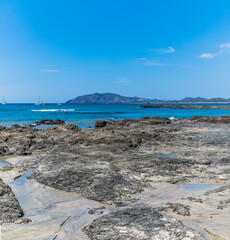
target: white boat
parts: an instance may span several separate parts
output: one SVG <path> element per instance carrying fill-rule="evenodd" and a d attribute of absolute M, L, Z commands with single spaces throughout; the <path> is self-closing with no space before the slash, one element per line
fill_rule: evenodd
<path fill-rule="evenodd" d="M 41 105 L 40 96 L 38 99 L 38 102 L 34 104 L 37 105 Z"/>
<path fill-rule="evenodd" d="M 41 102 L 40 98 L 39 96 L 39 100 L 36 104 L 35 102 L 35 105 L 44 105 L 42 106 L 47 105 L 45 103 Z"/>

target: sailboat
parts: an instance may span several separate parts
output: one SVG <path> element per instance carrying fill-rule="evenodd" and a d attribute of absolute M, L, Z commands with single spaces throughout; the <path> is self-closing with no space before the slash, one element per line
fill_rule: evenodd
<path fill-rule="evenodd" d="M 35 102 L 35 105 L 43 105 L 41 106 L 47 105 L 45 103 L 41 102 L 40 98 L 39 96 L 39 100 L 36 104 Z"/>
<path fill-rule="evenodd" d="M 40 98 L 39 96 L 38 101 L 38 102 L 34 104 L 37 105 L 41 105 Z"/>

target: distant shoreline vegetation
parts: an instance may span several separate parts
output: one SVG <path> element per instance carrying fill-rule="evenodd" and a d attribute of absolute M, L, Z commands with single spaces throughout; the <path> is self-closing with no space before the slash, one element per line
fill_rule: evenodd
<path fill-rule="evenodd" d="M 76 97 L 76 98 L 67 101 L 66 104 L 148 104 L 169 103 L 194 103 L 198 104 L 207 103 L 216 103 L 221 104 L 226 103 L 230 103 L 230 98 L 227 99 L 223 98 L 214 98 L 208 99 L 200 97 L 195 98 L 189 97 L 179 100 L 172 100 L 154 99 L 150 99 L 138 97 L 127 97 L 112 93 L 93 93 L 95 94 L 90 94 Z"/>

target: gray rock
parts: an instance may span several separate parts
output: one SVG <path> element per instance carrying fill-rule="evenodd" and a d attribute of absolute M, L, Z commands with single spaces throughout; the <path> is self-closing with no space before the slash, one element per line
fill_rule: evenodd
<path fill-rule="evenodd" d="M 0 221 L 9 222 L 13 222 L 23 216 L 23 212 L 11 189 L 11 188 L 0 179 Z"/>
<path fill-rule="evenodd" d="M 206 239 L 197 232 L 191 229 L 186 226 L 181 222 L 175 219 L 168 217 L 164 216 L 158 212 L 153 208 L 146 205 L 135 205 L 130 207 L 110 213 L 99 218 L 95 220 L 89 225 L 83 228 L 83 230 L 91 240 L 107 239 L 110 240 L 134 240 L 138 239 L 143 240 L 180 240 L 185 239 L 202 240 Z M 192 233 L 193 237 L 185 238 L 188 237 L 188 233 Z"/>

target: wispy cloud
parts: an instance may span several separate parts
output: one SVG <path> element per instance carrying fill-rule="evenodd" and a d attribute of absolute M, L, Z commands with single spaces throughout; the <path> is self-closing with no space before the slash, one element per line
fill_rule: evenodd
<path fill-rule="evenodd" d="M 200 58 L 212 59 L 213 58 L 217 55 L 209 53 L 208 53 L 204 53 L 200 55 Z"/>
<path fill-rule="evenodd" d="M 143 64 L 143 65 L 150 66 L 168 66 L 173 64 L 160 63 L 151 59 L 149 59 L 144 57 L 142 58 L 136 58 L 136 62 L 139 62 Z"/>
<path fill-rule="evenodd" d="M 44 69 L 46 70 L 39 70 L 42 72 L 59 72 L 59 70 L 50 70 Z"/>
<path fill-rule="evenodd" d="M 116 79 L 120 82 L 119 83 L 129 84 L 132 82 L 126 78 L 118 78 Z"/>
<path fill-rule="evenodd" d="M 224 54 L 226 53 L 230 53 L 230 42 L 228 43 L 226 43 L 218 45 L 219 50 L 215 53 L 204 53 L 199 56 L 200 58 L 207 59 L 211 59 Z"/>
<path fill-rule="evenodd" d="M 148 59 L 145 57 L 139 57 L 141 58 L 136 58 L 137 61 L 141 61 L 146 60 Z"/>
<path fill-rule="evenodd" d="M 144 65 L 151 66 L 171 66 L 174 64 L 169 64 L 156 62 L 149 60 L 150 61 L 146 61 L 144 64 Z"/>
<path fill-rule="evenodd" d="M 193 66 L 190 64 L 186 64 L 170 63 L 165 63 L 159 62 L 155 60 L 147 58 L 136 58 L 136 61 L 134 62 L 139 63 L 146 66 L 173 66 L 185 68 L 190 68 Z"/>
<path fill-rule="evenodd" d="M 148 50 L 151 52 L 155 52 L 160 54 L 164 54 L 171 53 L 175 52 L 175 49 L 173 47 L 169 46 L 168 48 L 158 49 L 152 49 Z"/>
<path fill-rule="evenodd" d="M 230 42 L 228 43 L 221 44 L 218 46 L 222 49 L 228 49 L 229 51 L 230 47 Z"/>

